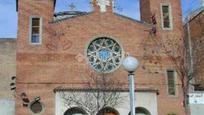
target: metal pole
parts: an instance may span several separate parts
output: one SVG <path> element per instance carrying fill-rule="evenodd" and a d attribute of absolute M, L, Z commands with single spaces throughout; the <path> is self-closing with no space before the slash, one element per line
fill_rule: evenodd
<path fill-rule="evenodd" d="M 135 96 L 134 83 L 134 74 L 132 73 L 130 73 L 128 74 L 129 86 L 130 99 L 130 103 L 131 115 L 135 115 Z"/>

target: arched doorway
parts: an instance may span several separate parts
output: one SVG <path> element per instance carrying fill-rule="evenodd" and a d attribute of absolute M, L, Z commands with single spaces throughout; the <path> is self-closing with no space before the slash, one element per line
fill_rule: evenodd
<path fill-rule="evenodd" d="M 135 107 L 136 115 L 151 115 L 149 111 L 145 108 L 141 107 L 137 107 L 136 109 Z M 130 111 L 128 115 L 131 115 Z"/>
<path fill-rule="evenodd" d="M 113 108 L 109 107 L 106 107 L 102 109 L 96 114 L 99 115 L 119 115 L 119 112 Z"/>
<path fill-rule="evenodd" d="M 88 115 L 83 109 L 76 107 L 74 107 L 69 109 L 63 114 L 66 115 Z"/>

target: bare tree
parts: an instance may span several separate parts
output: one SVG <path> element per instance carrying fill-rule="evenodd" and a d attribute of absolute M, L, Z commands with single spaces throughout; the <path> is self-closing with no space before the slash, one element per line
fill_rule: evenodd
<path fill-rule="evenodd" d="M 74 88 L 71 89 L 70 93 L 62 92 L 60 94 L 63 99 L 66 106 L 70 107 L 74 105 L 78 107 L 82 108 L 92 115 L 94 115 L 101 110 L 107 107 L 111 107 L 113 108 L 120 104 L 122 104 L 124 96 L 121 95 L 120 91 L 122 90 L 121 83 L 114 80 L 107 76 L 107 74 L 102 74 L 98 75 L 94 72 L 88 72 L 89 76 L 87 78 L 88 83 L 88 87 L 84 89 L 80 89 Z"/>
<path fill-rule="evenodd" d="M 167 34 L 162 36 L 157 34 L 152 34 L 150 31 L 149 38 L 143 43 L 142 43 L 144 50 L 144 55 L 143 57 L 146 61 L 143 66 L 143 69 L 147 69 L 146 65 L 145 67 L 147 61 L 150 63 L 154 64 L 158 67 L 162 68 L 163 62 L 161 61 L 162 57 L 166 57 L 171 65 L 172 66 L 173 66 L 176 71 L 178 76 L 179 76 L 180 81 L 183 92 L 183 99 L 184 97 L 183 103 L 186 110 L 186 113 L 188 113 L 188 100 L 189 86 L 192 85 L 201 85 L 199 84 L 194 84 L 192 83 L 192 79 L 196 78 L 199 82 L 202 82 L 201 76 L 199 79 L 200 74 L 202 74 L 202 70 L 204 63 L 203 58 L 204 60 L 204 36 L 200 37 L 195 39 L 192 39 L 189 41 L 186 35 L 182 36 L 170 35 Z M 203 25 L 200 21 L 199 25 Z M 193 44 L 189 44 L 190 41 Z"/>
<path fill-rule="evenodd" d="M 192 41 L 192 63 L 193 61 L 192 65 L 193 67 L 191 78 L 196 78 L 194 79 L 195 81 L 192 85 L 196 86 L 195 87 L 203 90 L 204 88 L 203 84 L 202 84 L 204 81 L 202 77 L 203 71 L 202 73 L 202 69 L 204 64 L 203 58 L 204 60 L 204 35 L 200 38 L 198 38 Z"/>

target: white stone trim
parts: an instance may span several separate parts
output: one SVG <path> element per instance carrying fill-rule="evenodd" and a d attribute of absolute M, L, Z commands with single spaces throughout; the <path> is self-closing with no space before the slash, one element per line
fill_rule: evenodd
<path fill-rule="evenodd" d="M 110 6 L 110 0 L 97 0 L 97 4 L 100 8 L 100 12 L 103 13 L 107 11 L 107 6 Z"/>
<path fill-rule="evenodd" d="M 142 107 L 146 109 L 150 112 L 151 115 L 158 115 L 157 100 L 157 96 L 156 92 L 135 92 L 135 99 L 136 107 Z M 124 98 L 123 102 L 119 105 L 113 108 L 115 109 L 115 110 L 119 112 L 120 115 L 128 115 L 128 114 L 130 111 L 129 93 L 130 92 L 120 92 L 122 97 L 124 97 Z M 69 109 L 64 103 L 62 97 L 60 96 L 60 92 L 62 91 L 57 91 L 55 94 L 55 115 L 63 115 L 66 110 Z M 66 94 L 73 93 L 70 91 L 65 91 L 62 93 L 68 93 Z M 84 93 L 82 90 L 79 94 L 80 96 L 80 93 Z M 71 105 L 74 107 L 76 107 L 76 105 Z M 89 114 L 88 111 L 87 113 Z"/>

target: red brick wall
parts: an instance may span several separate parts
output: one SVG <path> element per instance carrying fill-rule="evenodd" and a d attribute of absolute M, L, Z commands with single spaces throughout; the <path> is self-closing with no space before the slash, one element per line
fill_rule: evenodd
<path fill-rule="evenodd" d="M 85 51 L 87 46 L 91 40 L 98 36 L 110 36 L 116 39 L 123 47 L 124 51 L 138 58 L 141 63 L 136 73 L 136 88 L 150 88 L 159 90 L 158 101 L 158 115 L 164 115 L 170 112 L 174 112 L 178 115 L 184 115 L 182 104 L 182 92 L 180 85 L 177 86 L 177 93 L 176 97 L 172 97 L 168 96 L 167 91 L 165 73 L 166 69 L 173 68 L 174 66 L 164 54 L 159 61 L 163 65 L 161 70 L 160 65 L 156 65 L 150 62 L 146 62 L 143 58 L 144 52 L 144 43 L 149 49 L 157 47 L 149 41 L 153 39 L 169 38 L 176 39 L 182 37 L 182 29 L 180 3 L 176 0 L 165 0 L 165 2 L 170 2 L 172 5 L 173 18 L 174 26 L 172 31 L 165 31 L 161 30 L 160 21 L 160 4 L 164 0 L 151 0 L 150 3 L 151 12 L 155 13 L 158 21 L 157 28 L 157 36 L 151 36 L 146 30 L 152 29 L 150 25 L 141 23 L 116 15 L 111 12 L 105 13 L 94 12 L 90 14 L 69 19 L 57 22 L 49 22 L 52 20 L 53 8 L 53 4 L 51 0 L 42 1 L 40 0 L 36 1 L 32 0 L 24 1 L 26 0 L 19 0 L 19 15 L 17 47 L 17 95 L 19 95 L 23 92 L 26 92 L 30 99 L 34 98 L 36 96 L 40 96 L 46 108 L 44 114 L 49 115 L 54 114 L 55 109 L 55 95 L 53 91 L 56 87 L 62 86 L 71 87 L 86 87 L 87 79 L 87 69 L 91 69 L 86 60 L 81 61 L 77 61 L 76 57 L 80 54 L 85 55 Z M 42 45 L 33 45 L 29 44 L 29 15 L 43 15 Z M 116 71 L 109 75 L 112 79 L 117 79 L 124 83 L 125 88 L 127 85 L 127 74 L 121 67 Z M 22 101 L 17 97 L 16 108 L 16 115 L 27 115 L 29 111 L 25 108 L 22 107 Z M 144 70 L 142 66 L 145 62 L 149 69 Z M 153 72 L 159 68 L 159 74 L 155 74 Z M 154 57 L 153 62 L 158 61 Z M 180 83 L 178 78 L 177 83 Z"/>
<path fill-rule="evenodd" d="M 204 26 L 203 28 L 204 20 L 203 22 L 204 18 L 204 11 L 202 12 L 193 18 L 189 23 L 190 32 L 191 36 L 192 39 L 201 38 L 203 35 Z"/>
<path fill-rule="evenodd" d="M 150 18 L 152 14 L 151 15 L 150 6 L 150 0 L 140 0 L 140 10 L 141 20 L 146 22 L 151 23 L 151 19 Z"/>

